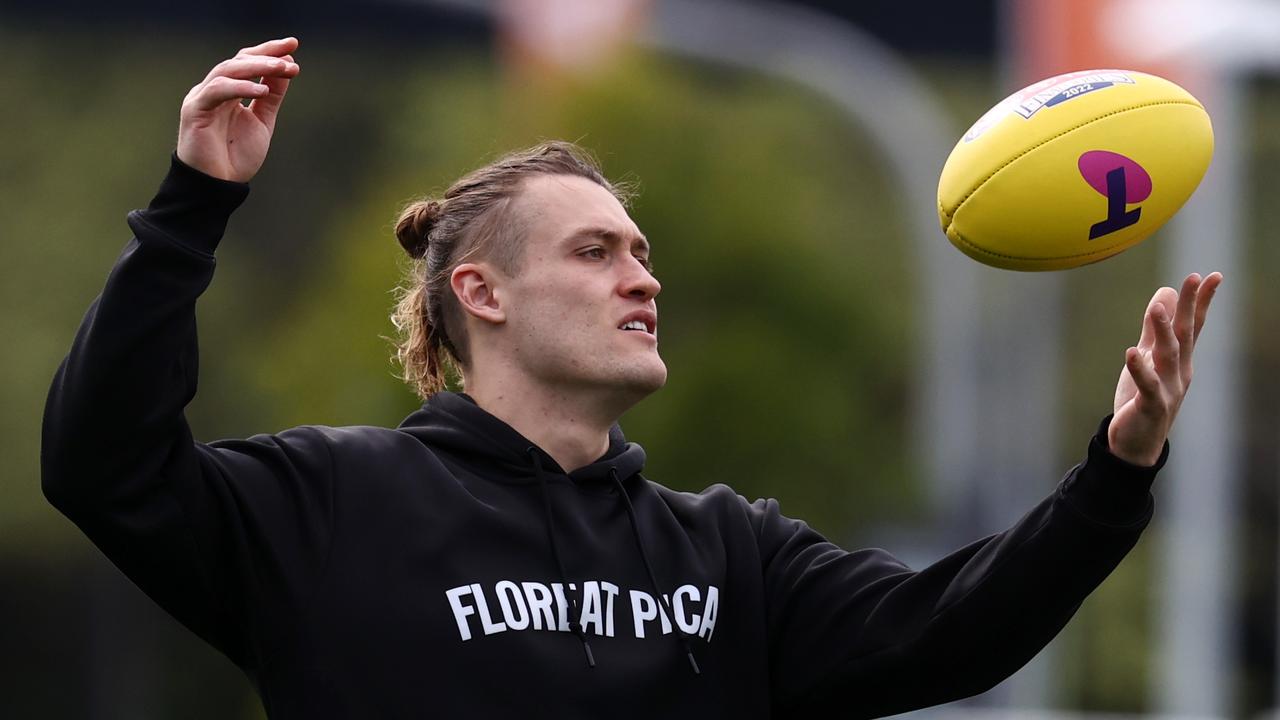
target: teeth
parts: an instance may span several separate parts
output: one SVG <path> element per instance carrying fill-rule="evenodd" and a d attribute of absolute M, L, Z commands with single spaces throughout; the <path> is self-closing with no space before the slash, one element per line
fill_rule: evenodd
<path fill-rule="evenodd" d="M 626 323 L 620 328 L 624 330 L 634 330 L 647 331 L 647 328 L 643 321 L 634 320 Z"/>

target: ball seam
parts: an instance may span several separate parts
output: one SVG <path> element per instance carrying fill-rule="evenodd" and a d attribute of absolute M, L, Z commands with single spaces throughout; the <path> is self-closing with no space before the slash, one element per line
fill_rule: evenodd
<path fill-rule="evenodd" d="M 1164 105 L 1186 105 L 1203 110 L 1203 106 L 1196 102 L 1184 100 L 1165 100 L 1148 102 L 1111 111 L 1064 130 L 1031 146 L 1004 162 L 970 190 L 955 206 L 955 210 L 948 212 L 939 197 L 939 207 L 947 222 L 944 232 L 949 231 L 959 211 L 968 200 L 999 173 L 1025 155 L 1048 143 L 1103 119 L 1120 114 L 1149 107 Z M 1062 257 L 1080 257 L 1078 255 Z"/>
<path fill-rule="evenodd" d="M 948 232 L 948 237 L 977 253 L 989 257 L 1005 259 L 1027 264 L 1038 264 L 1051 263 L 1064 260 L 1069 260 L 1096 255 L 1101 255 L 1105 258 L 1110 256 L 1110 251 L 1114 250 L 1116 246 L 1112 245 L 1105 248 L 1079 254 L 1036 258 L 1032 258 L 999 253 L 986 249 L 967 240 L 958 232 Z"/>

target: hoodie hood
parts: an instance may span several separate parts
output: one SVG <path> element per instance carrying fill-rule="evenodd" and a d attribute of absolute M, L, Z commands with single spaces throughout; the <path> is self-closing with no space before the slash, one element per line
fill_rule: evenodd
<path fill-rule="evenodd" d="M 610 428 L 608 450 L 594 462 L 568 473 L 546 452 L 509 425 L 478 406 L 472 398 L 462 393 L 439 392 L 427 400 L 421 408 L 405 418 L 398 428 L 434 448 L 458 457 L 470 466 L 488 471 L 489 476 L 498 482 L 538 483 L 538 471 L 531 459 L 530 451 L 538 456 L 543 471 L 566 477 L 578 484 L 612 484 L 611 471 L 621 479 L 628 480 L 638 475 L 644 466 L 645 456 L 643 448 L 626 440 L 617 423 Z"/>

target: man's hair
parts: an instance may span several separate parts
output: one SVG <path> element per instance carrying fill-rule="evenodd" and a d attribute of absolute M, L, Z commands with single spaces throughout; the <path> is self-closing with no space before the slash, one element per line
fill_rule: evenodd
<path fill-rule="evenodd" d="M 525 179 L 538 174 L 582 176 L 604 187 L 625 206 L 630 198 L 629 187 L 608 182 L 598 164 L 585 149 L 565 141 L 551 141 L 508 154 L 460 178 L 438 199 L 423 197 L 404 206 L 394 232 L 412 261 L 397 292 L 397 305 L 390 318 L 397 329 L 396 354 L 405 381 L 424 399 L 445 388 L 447 368 L 462 376 L 470 358 L 463 312 L 450 286 L 450 274 L 462 263 L 485 259 L 510 276 L 518 271 L 523 256 L 525 228 L 510 208 Z"/>

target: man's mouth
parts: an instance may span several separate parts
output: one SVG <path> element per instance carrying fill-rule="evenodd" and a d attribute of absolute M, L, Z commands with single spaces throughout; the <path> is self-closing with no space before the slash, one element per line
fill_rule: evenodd
<path fill-rule="evenodd" d="M 656 335 L 656 315 L 650 311 L 639 311 L 631 314 L 618 326 L 618 330 L 643 332 L 652 335 Z"/>

